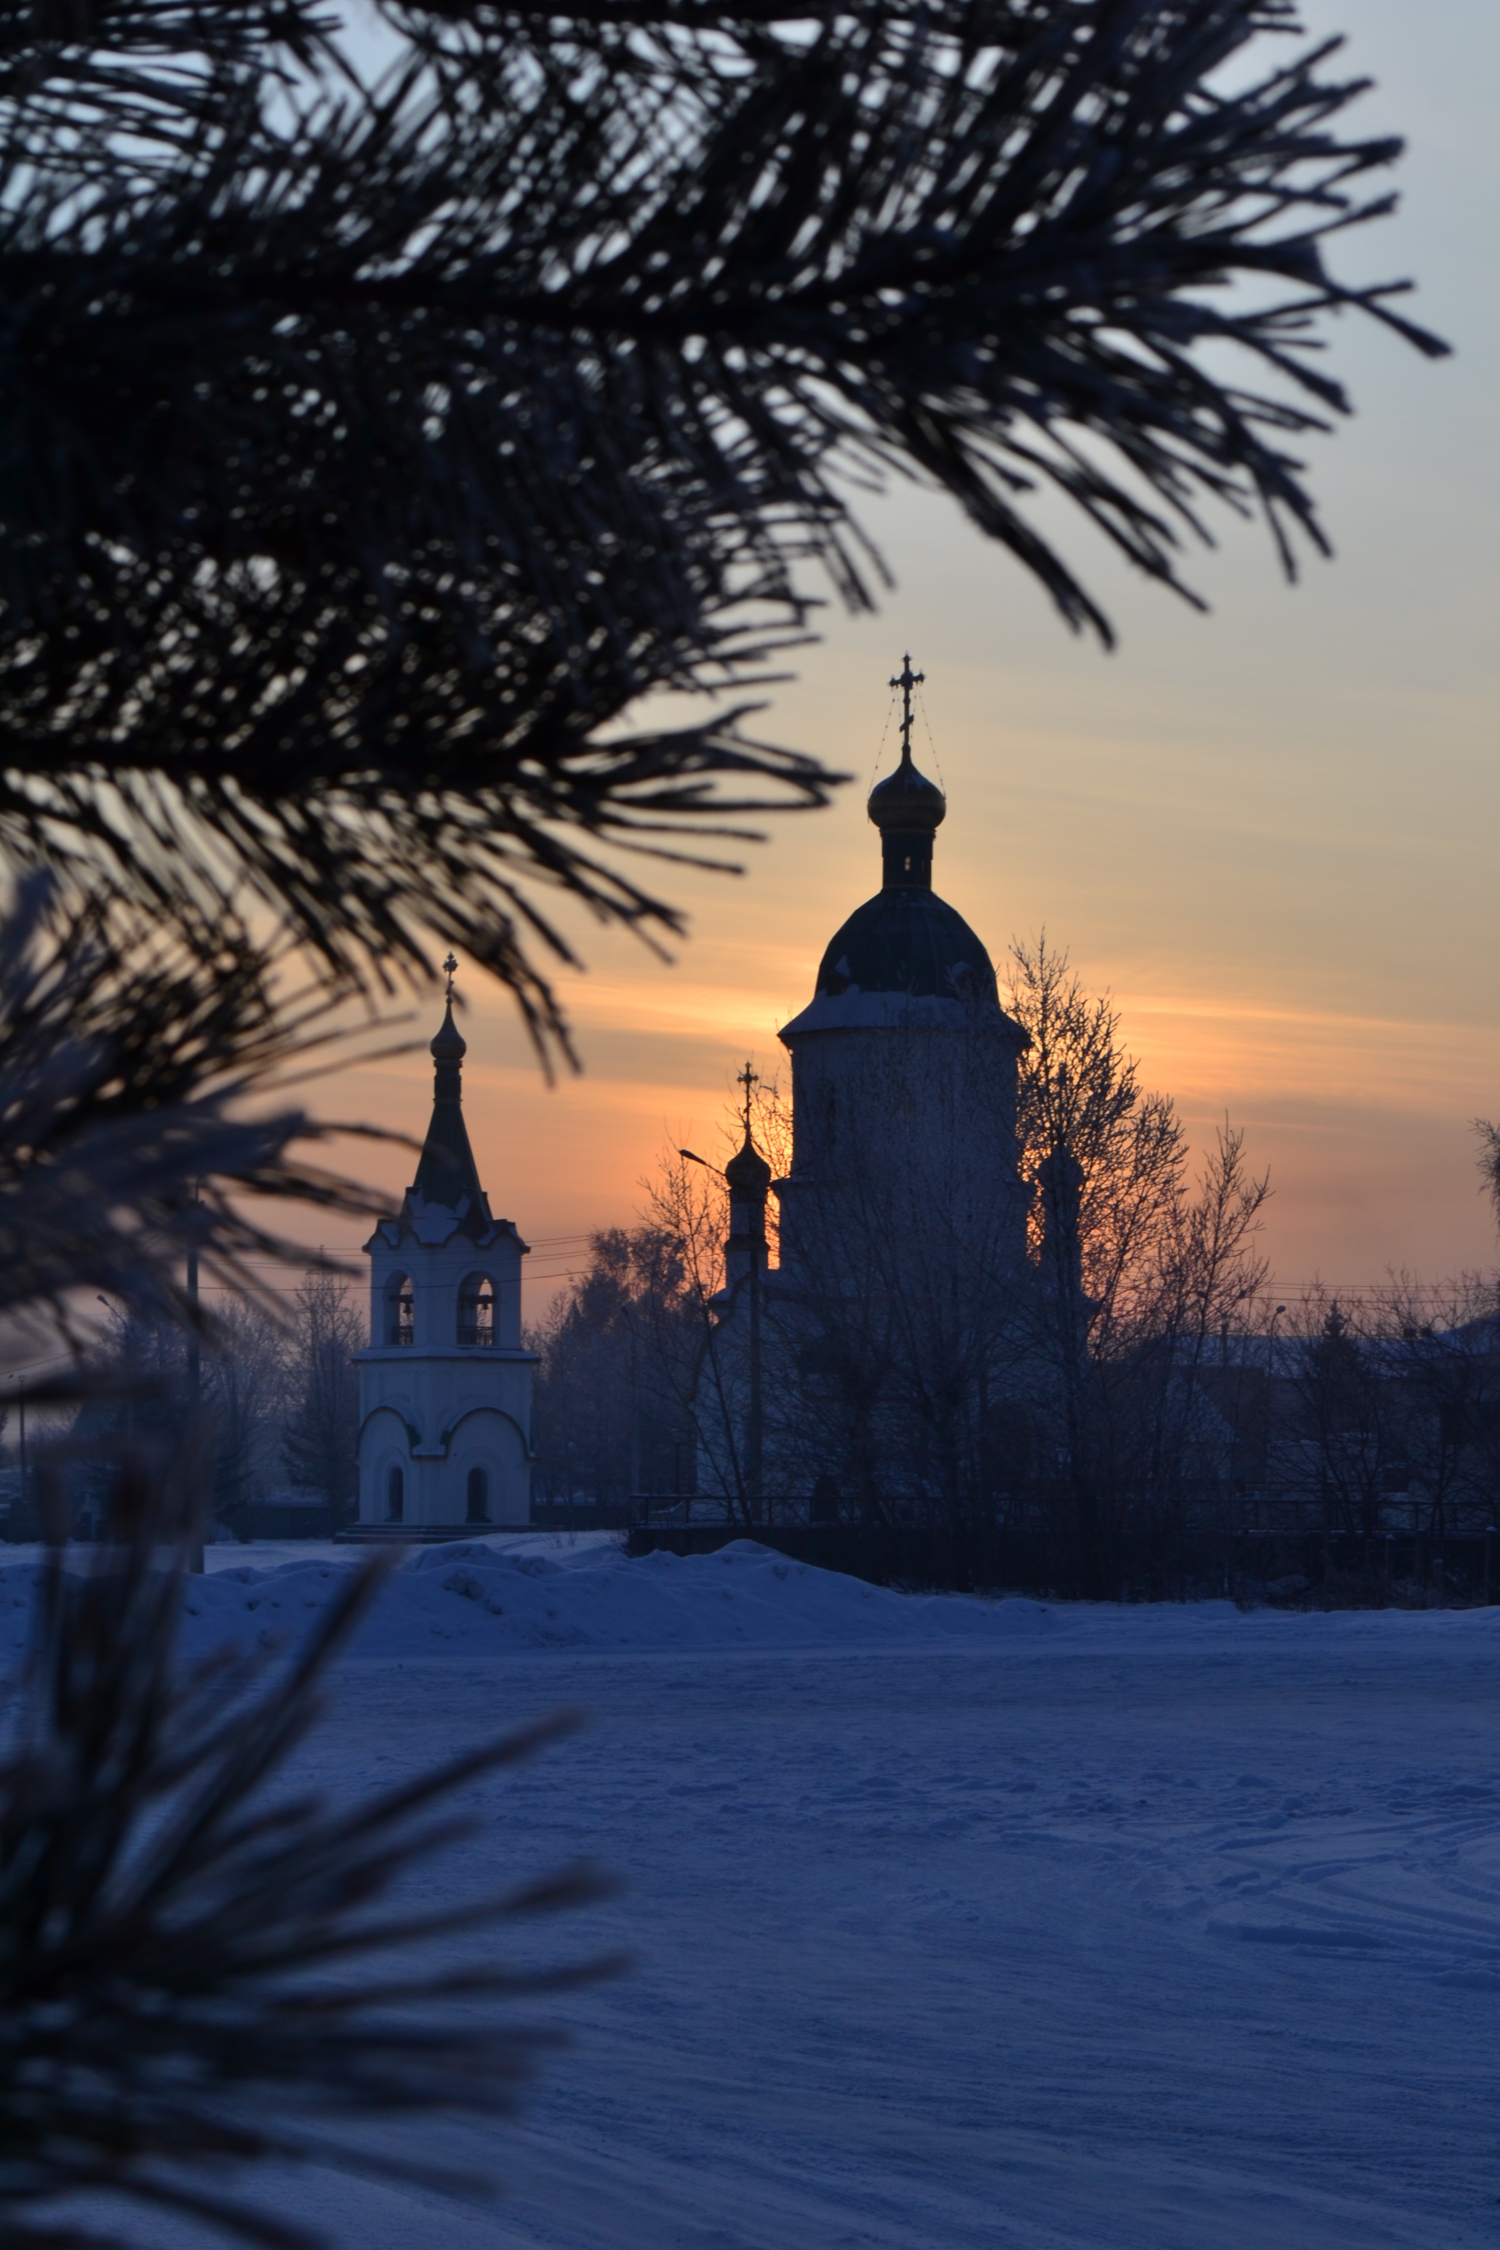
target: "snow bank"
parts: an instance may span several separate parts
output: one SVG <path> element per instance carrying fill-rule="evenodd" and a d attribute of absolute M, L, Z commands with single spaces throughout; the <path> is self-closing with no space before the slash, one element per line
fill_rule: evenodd
<path fill-rule="evenodd" d="M 1045 1629 L 1053 1613 L 1038 1603 L 906 1596 L 801 1564 L 745 1539 L 710 1555 L 682 1558 L 662 1551 L 631 1561 L 610 1538 L 574 1543 L 552 1536 L 483 1540 L 417 1549 L 398 1568 L 352 1652 L 365 1657 L 473 1655 L 519 1648 L 606 1652 L 912 1646 Z M 305 1623 L 335 1589 L 341 1571 L 351 1566 L 345 1549 L 337 1557 L 279 1562 L 265 1569 L 248 1560 L 216 1569 L 189 1591 L 189 1627 L 194 1639 L 274 1638 Z"/>
<path fill-rule="evenodd" d="M 536 1534 L 494 1537 L 408 1551 L 351 1650 L 358 1657 L 391 1658 L 500 1654 L 520 1649 L 612 1652 L 733 1651 L 1044 1647 L 1105 1654 L 1138 1646 L 1275 1639 L 1296 1633 L 1360 1641 L 1416 1633 L 1496 1635 L 1500 1609 L 1441 1613 L 1242 1614 L 1225 1601 L 1185 1605 L 1056 1605 L 1025 1599 L 903 1594 L 792 1560 L 751 1540 L 739 1540 L 712 1554 L 682 1558 L 663 1552 L 629 1560 L 611 1535 Z M 211 1549 L 207 1574 L 188 1586 L 186 1639 L 193 1651 L 231 1641 L 268 1647 L 299 1638 L 359 1561 L 358 1551 L 327 1545 Z M 37 1563 L 29 1556 L 0 1566 L 0 1662 L 25 1634 Z"/>

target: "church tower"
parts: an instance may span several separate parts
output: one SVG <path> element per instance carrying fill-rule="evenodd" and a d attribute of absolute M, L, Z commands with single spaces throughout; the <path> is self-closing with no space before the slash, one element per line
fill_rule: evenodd
<path fill-rule="evenodd" d="M 907 658 L 893 686 L 904 697 L 900 761 L 868 798 L 868 816 L 881 837 L 881 888 L 837 930 L 823 954 L 812 1001 L 779 1034 L 792 1059 L 794 1155 L 788 1178 L 776 1184 L 781 1214 L 781 1289 L 824 1290 L 834 1274 L 842 1288 L 941 1292 L 955 1275 L 968 1287 L 1010 1289 L 1024 1282 L 1026 1195 L 1019 1176 L 1015 1133 L 1017 1066 L 1028 1036 L 1001 1008 L 992 958 L 965 919 L 932 889 L 935 835 L 948 810 L 944 792 L 916 768 L 911 747 L 913 692 L 922 680 Z"/>
<path fill-rule="evenodd" d="M 531 1387 L 535 1356 L 521 1345 L 521 1260 L 528 1250 L 510 1219 L 494 1220 L 478 1177 L 461 1107 L 461 1073 L 466 1044 L 453 1022 L 453 959 L 448 956 L 448 1009 L 430 1048 L 435 1067 L 433 1110 L 417 1170 L 397 1218 L 381 1223 L 364 1248 L 371 1261 L 371 1344 L 358 1358 L 360 1379 L 359 1522 L 361 1530 L 432 1538 L 527 1524 L 530 1515 Z"/>

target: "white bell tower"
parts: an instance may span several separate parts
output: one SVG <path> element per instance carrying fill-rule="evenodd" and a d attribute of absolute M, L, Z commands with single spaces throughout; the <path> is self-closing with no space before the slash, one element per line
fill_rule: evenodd
<path fill-rule="evenodd" d="M 494 1220 L 478 1176 L 461 1109 L 461 1068 L 467 1045 L 452 1020 L 453 956 L 449 955 L 446 1017 L 430 1048 L 436 1068 L 433 1111 L 417 1172 L 396 1219 L 381 1222 L 365 1247 L 371 1262 L 371 1344 L 358 1357 L 360 1374 L 359 1525 L 361 1532 L 419 1539 L 480 1533 L 487 1527 L 524 1526 L 530 1517 L 532 1354 L 521 1346 L 521 1260 L 528 1250 L 510 1219 Z"/>

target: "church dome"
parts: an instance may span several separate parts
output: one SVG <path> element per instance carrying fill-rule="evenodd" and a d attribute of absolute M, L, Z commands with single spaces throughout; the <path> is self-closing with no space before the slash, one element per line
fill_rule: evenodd
<path fill-rule="evenodd" d="M 943 790 L 924 776 L 912 762 L 908 746 L 895 771 L 871 791 L 867 807 L 869 818 L 883 833 L 931 835 L 946 816 L 946 798 Z"/>
<path fill-rule="evenodd" d="M 846 919 L 828 944 L 819 966 L 813 1001 L 779 1034 L 788 1045 L 805 1033 L 860 1028 L 980 1028 L 969 1011 L 979 1009 L 987 1022 L 1027 1045 L 1026 1035 L 1002 1010 L 994 967 L 985 945 L 960 914 L 931 888 L 935 830 L 947 813 L 945 793 L 916 769 L 910 750 L 912 690 L 921 682 L 908 657 L 894 685 L 903 691 L 902 748 L 898 768 L 871 792 L 867 810 L 881 834 L 883 888 Z"/>
<path fill-rule="evenodd" d="M 747 1125 L 745 1141 L 740 1149 L 725 1166 L 724 1176 L 732 1190 L 759 1193 L 768 1189 L 772 1175 L 770 1165 L 755 1147 Z"/>
<path fill-rule="evenodd" d="M 443 1024 L 430 1043 L 429 1050 L 436 1062 L 461 1063 L 467 1052 L 467 1045 L 453 1020 L 452 1001 L 450 996 Z"/>
<path fill-rule="evenodd" d="M 994 968 L 982 941 L 954 908 L 927 887 L 886 887 L 854 912 L 830 941 L 818 970 L 816 991 L 837 996 L 856 986 L 863 993 L 887 993 L 999 1004 Z"/>

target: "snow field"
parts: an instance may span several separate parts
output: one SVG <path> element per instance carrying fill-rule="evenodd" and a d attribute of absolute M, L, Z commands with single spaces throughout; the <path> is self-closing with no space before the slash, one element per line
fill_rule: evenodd
<path fill-rule="evenodd" d="M 577 2035 L 547 2070 L 523 2124 L 492 2138 L 443 2125 L 424 2144 L 435 2157 L 494 2164 L 508 2187 L 498 2207 L 319 2172 L 271 2186 L 272 2199 L 365 2250 L 1144 2250 L 1456 2250 L 1500 2243 L 1500 1612 L 1239 1615 L 1227 1605 L 1121 1609 L 910 1599 L 795 1566 L 745 1544 L 721 1557 L 625 1561 L 611 1542 L 536 1537 L 415 1552 L 385 1592 L 300 1773 L 341 1796 L 392 1783 L 458 1746 L 567 1702 L 591 1709 L 585 1733 L 467 1795 L 479 1832 L 432 1873 L 435 1895 L 460 1898 L 587 1853 L 622 1873 L 625 1895 L 519 1941 L 555 1958 L 626 1944 L 637 1960 L 632 1978 L 537 2008 Z M 195 1640 L 295 1635 L 349 1566 L 342 1548 L 289 1560 L 226 1549 L 192 1590 Z M 0 1572 L 0 1632 L 29 1572 L 25 1562 Z M 151 2220 L 138 2238 L 164 2250 L 199 2239 Z"/>

